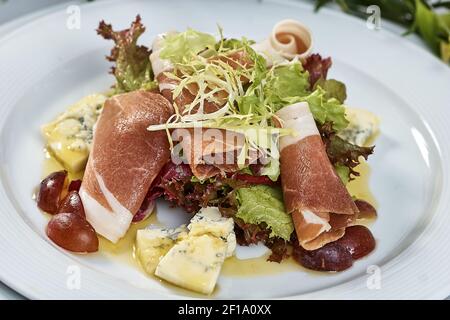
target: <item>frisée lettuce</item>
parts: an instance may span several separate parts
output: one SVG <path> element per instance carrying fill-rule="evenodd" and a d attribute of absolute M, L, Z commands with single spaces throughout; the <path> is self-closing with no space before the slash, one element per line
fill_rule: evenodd
<path fill-rule="evenodd" d="M 292 63 L 276 66 L 267 70 L 264 63 L 263 69 L 258 72 L 254 72 L 254 81 L 246 92 L 244 96 L 238 99 L 238 103 L 239 111 L 244 114 L 255 113 L 262 115 L 271 115 L 280 109 L 291 101 L 309 94 L 308 72 L 304 72 L 302 65 L 298 60 Z"/>
<path fill-rule="evenodd" d="M 161 58 L 170 60 L 173 63 L 186 63 L 193 59 L 202 51 L 208 48 L 214 48 L 216 44 L 216 40 L 214 36 L 210 34 L 200 32 L 190 28 L 184 32 L 167 34 L 164 40 L 163 48 L 160 54 Z"/>

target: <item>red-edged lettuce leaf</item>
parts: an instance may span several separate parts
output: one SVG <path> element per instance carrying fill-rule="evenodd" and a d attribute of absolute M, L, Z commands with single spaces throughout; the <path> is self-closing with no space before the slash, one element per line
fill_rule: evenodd
<path fill-rule="evenodd" d="M 328 122 L 318 127 L 326 148 L 326 151 L 331 163 L 336 167 L 340 168 L 345 167 L 349 169 L 345 172 L 348 174 L 348 180 L 351 180 L 355 177 L 360 175 L 353 169 L 360 164 L 360 156 L 367 160 L 368 156 L 373 153 L 374 146 L 368 147 L 363 147 L 352 144 L 336 135 L 336 133 L 333 129 L 332 123 Z"/>
<path fill-rule="evenodd" d="M 267 260 L 272 262 L 276 262 L 280 263 L 285 258 L 289 257 L 289 249 L 291 245 L 291 242 L 277 237 L 270 237 L 271 232 L 264 223 L 258 225 L 254 224 L 245 224 L 242 220 L 238 218 L 234 218 L 236 224 L 235 231 L 238 244 L 243 246 L 247 246 L 251 244 L 256 244 L 260 242 L 264 243 L 272 252 Z"/>
<path fill-rule="evenodd" d="M 150 50 L 145 46 L 137 44 L 138 38 L 144 33 L 145 28 L 141 22 L 139 14 L 132 23 L 130 28 L 118 31 L 114 30 L 111 25 L 102 20 L 96 32 L 105 39 L 114 41 L 115 45 L 112 49 L 110 55 L 106 57 L 109 61 L 116 63 L 111 69 L 111 73 L 116 77 L 117 82 L 115 88 L 118 93 L 123 92 L 127 92 L 137 90 L 142 88 L 151 89 L 155 87 L 150 60 L 149 61 Z"/>
<path fill-rule="evenodd" d="M 328 71 L 332 64 L 332 61 L 330 57 L 326 58 L 322 58 L 320 54 L 311 54 L 306 60 L 303 64 L 303 68 L 309 72 L 309 78 L 310 88 L 312 89 L 316 83 L 321 78 L 325 80 L 327 76 Z"/>
<path fill-rule="evenodd" d="M 153 199 L 155 194 L 169 201 L 173 206 L 177 206 L 182 208 L 189 213 L 195 213 L 203 207 L 210 206 L 216 206 L 227 197 L 228 193 L 235 189 L 249 184 L 244 180 L 238 180 L 231 177 L 225 177 L 221 176 L 213 177 L 205 181 L 199 181 L 193 178 L 193 174 L 188 164 L 181 164 L 177 165 L 169 161 L 163 168 L 155 180 L 147 195 Z"/>
<path fill-rule="evenodd" d="M 280 263 L 282 260 L 287 258 L 290 256 L 290 252 L 289 252 L 292 245 L 292 241 L 287 242 L 280 238 L 273 238 L 266 241 L 265 245 L 270 248 L 272 252 L 268 259 L 268 261 Z"/>

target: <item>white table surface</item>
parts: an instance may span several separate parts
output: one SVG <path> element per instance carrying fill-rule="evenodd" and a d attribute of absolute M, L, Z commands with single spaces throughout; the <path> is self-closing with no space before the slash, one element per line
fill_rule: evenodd
<path fill-rule="evenodd" d="M 66 0 L 0 0 L 0 37 L 7 33 L 24 24 L 54 10 L 65 9 L 69 4 L 76 3 L 83 3 L 87 1 L 79 0 L 72 1 Z M 26 299 L 24 297 L 7 286 L 0 282 L 0 300 L 11 300 Z M 399 36 L 404 32 L 403 28 L 382 20 L 382 28 L 385 28 L 399 35 Z M 406 38 L 418 45 L 423 46 L 424 45 L 420 38 L 414 35 L 411 35 Z M 107 0 L 95 0 L 98 1 L 109 1 Z M 307 2 L 307 0 L 297 0 Z"/>

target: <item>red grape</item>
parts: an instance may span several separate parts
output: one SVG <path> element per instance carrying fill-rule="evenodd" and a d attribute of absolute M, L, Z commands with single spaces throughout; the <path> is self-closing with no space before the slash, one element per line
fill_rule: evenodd
<path fill-rule="evenodd" d="M 52 173 L 43 180 L 42 180 L 37 198 L 37 203 L 39 208 L 44 211 L 51 214 L 55 214 L 58 208 L 61 195 L 66 179 L 67 175 L 67 171 L 63 170 L 64 171 L 60 171 Z"/>
<path fill-rule="evenodd" d="M 77 191 L 70 191 L 67 195 L 61 202 L 58 208 L 57 213 L 75 213 L 84 218 L 85 218 L 85 213 L 83 205 L 80 197 Z"/>
<path fill-rule="evenodd" d="M 61 213 L 54 215 L 48 224 L 47 229 L 47 236 L 57 245 L 65 249 L 73 252 L 82 253 L 94 252 L 98 251 L 99 241 L 96 233 L 92 226 L 82 217 L 75 213 Z"/>

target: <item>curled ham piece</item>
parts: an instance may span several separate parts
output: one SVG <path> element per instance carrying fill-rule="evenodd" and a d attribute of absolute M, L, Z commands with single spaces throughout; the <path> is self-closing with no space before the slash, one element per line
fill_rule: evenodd
<path fill-rule="evenodd" d="M 260 42 L 253 44 L 252 48 L 266 59 L 267 66 L 272 66 L 273 64 L 282 62 L 286 59 L 290 60 L 297 58 L 302 60 L 309 56 L 313 47 L 313 37 L 311 32 L 305 25 L 295 20 L 287 19 L 279 22 L 274 26 L 271 33 L 268 38 Z"/>
<path fill-rule="evenodd" d="M 286 209 L 292 215 L 299 244 L 306 250 L 315 250 L 342 237 L 345 233 L 345 228 L 354 222 L 358 209 L 344 185 L 336 173 L 328 158 L 322 141 L 307 102 L 302 102 L 285 107 L 276 113 L 281 120 L 283 127 L 293 129 L 297 132 L 297 136 L 285 136 L 280 139 L 281 158 L 280 156 L 281 181 Z"/>
<path fill-rule="evenodd" d="M 245 135 L 220 129 L 205 129 L 197 128 L 195 129 L 175 129 L 173 135 L 176 140 L 181 140 L 179 144 L 188 163 L 194 175 L 201 180 L 220 174 L 225 175 L 225 173 L 234 172 L 239 169 L 237 158 L 245 143 Z M 257 157 L 255 152 L 254 158 L 245 160 L 247 164 L 256 161 Z M 252 158 L 252 153 L 249 154 Z"/>
<path fill-rule="evenodd" d="M 164 131 L 152 132 L 145 130 L 149 124 L 163 124 L 173 113 L 173 107 L 162 95 L 141 90 L 115 96 L 107 100 L 97 123 L 94 135 L 92 148 L 79 194 L 83 202 L 86 218 L 97 232 L 112 242 L 116 242 L 125 234 L 129 227 L 134 215 L 139 209 L 153 181 L 170 157 L 170 152 L 167 137 Z"/>

